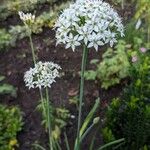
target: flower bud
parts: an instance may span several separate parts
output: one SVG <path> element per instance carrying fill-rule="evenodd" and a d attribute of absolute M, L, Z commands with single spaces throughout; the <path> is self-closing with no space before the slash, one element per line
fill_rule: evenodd
<path fill-rule="evenodd" d="M 100 118 L 101 117 L 97 117 L 93 119 L 93 124 L 97 124 L 99 122 Z"/>

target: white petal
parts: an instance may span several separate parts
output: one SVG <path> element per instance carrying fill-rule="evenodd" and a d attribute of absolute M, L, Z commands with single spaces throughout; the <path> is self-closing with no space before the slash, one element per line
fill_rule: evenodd
<path fill-rule="evenodd" d="M 98 32 L 99 30 L 98 26 L 96 25 L 95 24 L 94 31 Z"/>
<path fill-rule="evenodd" d="M 96 44 L 94 44 L 94 48 L 95 48 L 97 52 L 98 49 L 98 45 Z"/>
<path fill-rule="evenodd" d="M 71 47 L 73 51 L 75 50 L 75 46 L 73 44 Z"/>
<path fill-rule="evenodd" d="M 114 43 L 112 39 L 110 42 L 110 47 L 114 47 L 113 46 Z"/>
<path fill-rule="evenodd" d="M 75 46 L 79 46 L 81 44 L 77 41 L 75 41 Z"/>
<path fill-rule="evenodd" d="M 73 38 L 73 34 L 71 32 L 69 35 L 70 40 L 71 39 Z"/>
<path fill-rule="evenodd" d="M 88 41 L 87 37 L 85 37 L 84 40 L 85 45 L 87 45 Z"/>
<path fill-rule="evenodd" d="M 78 41 L 79 41 L 83 40 L 83 36 L 79 36 Z"/>
<path fill-rule="evenodd" d="M 65 48 L 67 49 L 71 46 L 70 43 L 68 43 Z"/>
<path fill-rule="evenodd" d="M 77 40 L 78 39 L 78 35 L 77 34 L 74 38 L 74 40 Z"/>
<path fill-rule="evenodd" d="M 105 44 L 101 41 L 99 41 L 96 43 L 100 46 L 104 45 Z"/>
<path fill-rule="evenodd" d="M 88 44 L 88 48 L 94 47 L 93 46 L 93 42 L 91 42 Z"/>

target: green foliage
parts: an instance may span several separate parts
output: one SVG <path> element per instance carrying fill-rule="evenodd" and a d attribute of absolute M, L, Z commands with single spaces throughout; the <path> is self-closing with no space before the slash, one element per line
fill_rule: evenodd
<path fill-rule="evenodd" d="M 67 120 L 70 118 L 70 114 L 69 110 L 68 110 L 64 108 L 53 107 L 51 103 L 50 106 L 50 115 L 52 126 L 52 133 L 53 139 L 58 140 L 60 139 L 61 131 L 67 124 Z M 40 102 L 37 107 L 39 111 L 40 110 L 42 112 L 43 118 L 42 124 L 44 125 L 47 130 L 46 120 L 46 118 L 45 114 L 42 109 L 43 109 L 42 102 Z M 45 104 L 46 106 L 46 103 Z"/>
<path fill-rule="evenodd" d="M 149 17 L 150 13 L 149 15 L 150 11 L 150 5 L 149 0 L 138 0 L 137 3 L 137 10 L 135 16 L 136 19 L 143 17 Z"/>
<path fill-rule="evenodd" d="M 28 36 L 28 34 L 25 26 L 15 25 L 17 26 L 11 26 L 9 30 L 10 31 L 8 31 L 11 36 L 12 37 L 14 37 L 10 40 L 11 46 L 16 46 L 17 39 L 18 40 L 24 39 L 23 38 Z"/>
<path fill-rule="evenodd" d="M 2 51 L 6 50 L 6 49 L 10 44 L 10 42 L 9 42 L 12 38 L 12 36 L 8 33 L 7 32 L 5 29 L 0 29 L 0 51 Z"/>
<path fill-rule="evenodd" d="M 110 142 L 115 140 L 115 138 L 111 130 L 112 129 L 110 129 L 107 127 L 106 127 L 102 130 L 103 136 L 104 141 Z"/>
<path fill-rule="evenodd" d="M 5 20 L 10 16 L 18 13 L 18 11 L 22 11 L 27 12 L 32 11 L 36 9 L 41 7 L 41 5 L 45 4 L 49 4 L 51 8 L 52 6 L 53 8 L 56 4 L 56 1 L 59 5 L 60 4 L 60 0 L 16 0 L 14 1 L 10 0 L 7 0 L 0 2 L 0 20 Z M 61 1 L 61 3 L 64 2 L 69 1 L 67 0 L 63 1 Z"/>
<path fill-rule="evenodd" d="M 36 33 L 37 34 L 42 32 L 43 31 L 43 27 L 47 27 L 52 28 L 55 22 L 57 17 L 61 10 L 62 10 L 67 7 L 67 5 L 70 3 L 63 3 L 58 6 L 55 6 L 53 9 L 48 12 L 44 12 L 39 16 L 37 17 L 32 27 L 33 34 L 34 33 Z"/>
<path fill-rule="evenodd" d="M 34 10 L 34 9 L 40 5 L 45 3 L 47 2 L 51 3 L 55 1 L 51 0 L 17 0 L 13 1 L 9 0 L 5 0 L 7 1 L 0 2 L 1 6 L 0 4 L 0 19 L 3 20 L 8 19 L 6 18 L 14 14 L 15 14 L 19 11 L 22 10 L 20 11 L 25 11 L 25 12 Z"/>
<path fill-rule="evenodd" d="M 137 42 L 139 43 L 134 45 L 136 46 L 133 46 L 133 50 L 129 50 L 129 52 L 128 52 L 130 57 L 136 56 L 137 57 L 137 61 L 134 63 L 132 63 L 132 65 L 130 69 L 130 77 L 132 81 L 132 83 L 128 88 L 127 93 L 128 93 L 135 96 L 136 97 L 143 98 L 141 99 L 145 98 L 149 99 L 149 93 L 150 87 L 149 82 L 150 84 L 150 77 L 149 79 L 150 73 L 150 52 L 146 47 L 147 51 L 143 53 L 144 52 L 141 52 L 140 48 L 139 48 L 142 42 L 140 39 L 136 38 L 136 44 Z"/>
<path fill-rule="evenodd" d="M 57 126 L 61 127 L 59 128 L 63 128 L 67 125 L 67 121 L 70 117 L 70 113 L 69 110 L 68 110 L 64 108 L 56 108 L 55 115 L 56 116 L 58 117 L 54 117 L 55 122 L 54 120 L 55 123 L 56 121 Z"/>
<path fill-rule="evenodd" d="M 16 46 L 18 40 L 22 40 L 24 38 L 28 36 L 27 30 L 25 26 L 23 25 L 18 25 L 14 26 L 10 26 L 10 28 L 8 30 L 4 29 L 0 29 L 0 51 L 8 49 L 10 47 L 12 47 Z M 32 26 L 32 32 L 36 34 L 38 34 L 42 32 L 44 27 L 47 27 L 52 28 L 57 17 L 59 12 L 66 7 L 69 3 L 63 3 L 58 6 L 55 6 L 52 10 L 48 12 L 44 12 L 40 15 L 37 17 L 33 25 Z"/>
<path fill-rule="evenodd" d="M 87 128 L 90 122 L 93 118 L 94 115 L 97 110 L 97 109 L 100 104 L 100 99 L 98 98 L 95 103 L 93 107 L 90 111 L 86 118 L 85 119 L 82 126 L 80 130 L 80 135 L 81 137 Z"/>
<path fill-rule="evenodd" d="M 116 84 L 120 83 L 120 81 L 128 76 L 129 74 L 128 70 L 130 65 L 128 59 L 127 55 L 125 51 L 126 42 L 120 40 L 118 44 L 116 46 L 114 50 L 110 48 L 109 47 L 105 53 L 104 53 L 102 57 L 104 59 L 98 65 L 97 62 L 91 62 L 97 64 L 97 69 L 94 71 L 92 70 L 86 71 L 85 76 L 86 79 L 89 80 L 93 80 L 97 79 L 101 81 L 101 84 L 102 88 L 108 89 L 110 87 Z"/>
<path fill-rule="evenodd" d="M 126 25 L 125 35 L 124 39 L 126 42 L 126 43 L 130 44 L 134 44 L 134 38 L 137 37 L 143 40 L 145 39 L 145 35 L 142 33 L 145 33 L 145 31 L 143 27 L 141 25 L 137 30 L 136 27 L 137 21 L 136 21 L 132 19 L 132 21 Z"/>
<path fill-rule="evenodd" d="M 100 103 L 100 99 L 98 98 L 95 102 L 94 106 L 92 108 L 89 113 L 86 117 L 84 121 L 83 122 L 83 123 L 79 132 L 80 140 L 81 144 L 82 142 L 82 141 L 87 135 L 93 127 L 93 126 L 99 122 L 99 117 L 97 117 L 93 119 L 94 115 L 97 110 L 98 107 Z M 75 150 L 77 147 L 77 139 L 76 137 L 75 146 Z M 90 124 L 91 122 L 91 120 L 93 120 L 93 122 L 91 126 Z M 88 126 L 90 125 L 90 127 Z"/>
<path fill-rule="evenodd" d="M 0 106 L 0 150 L 12 150 L 16 147 L 19 146 L 18 142 L 16 138 L 17 138 L 17 134 L 20 130 L 21 131 L 23 123 L 22 122 L 22 118 L 20 110 L 16 107 L 11 107 L 11 108 L 1 105 Z"/>
<path fill-rule="evenodd" d="M 42 28 L 45 27 L 50 27 L 51 17 L 51 13 L 50 12 L 46 13 L 48 12 L 44 12 L 44 13 L 37 17 L 35 22 L 33 24 L 32 29 L 33 33 L 37 33 L 35 34 L 40 33 L 42 32 Z"/>
<path fill-rule="evenodd" d="M 0 8 L 0 19 L 3 20 L 7 19 L 7 17 L 11 16 L 11 15 L 16 13 L 20 10 L 24 10 L 28 11 L 29 9 L 27 8 L 33 9 L 34 7 L 33 8 L 34 4 L 30 2 L 32 1 L 31 0 L 23 1 L 17 0 L 13 1 L 8 0 L 1 2 L 0 3 L 1 3 Z"/>
<path fill-rule="evenodd" d="M 140 19 L 144 20 L 145 24 L 144 22 L 143 25 L 147 30 L 147 41 L 150 42 L 150 4 L 149 0 L 138 0 L 137 3 L 136 7 L 137 7 L 135 15 L 135 19 Z"/>
<path fill-rule="evenodd" d="M 16 91 L 16 87 L 15 89 L 12 85 L 9 84 L 3 83 L 1 82 L 6 78 L 4 76 L 0 76 L 0 94 L 9 94 L 14 97 L 18 96 L 17 95 Z"/>
<path fill-rule="evenodd" d="M 20 40 L 27 36 L 27 31 L 25 27 L 23 26 L 17 25 L 15 26 L 11 26 L 9 30 L 8 31 L 4 29 L 0 29 L 0 51 L 2 51 L 6 50 L 10 47 L 12 46 L 12 47 L 16 46 L 17 40 Z"/>
<path fill-rule="evenodd" d="M 130 149 L 134 150 L 149 149 L 150 147 L 149 138 L 150 140 L 150 97 L 149 93 L 150 89 L 150 52 L 148 51 L 144 53 L 142 52 L 138 49 L 136 49 L 136 51 L 133 50 L 130 52 L 131 56 L 136 54 L 138 58 L 136 62 L 132 63 L 130 70 L 131 84 L 126 87 L 122 96 L 122 98 L 117 98 L 112 100 L 111 104 L 108 108 L 107 114 L 106 117 L 107 117 L 106 126 L 103 131 L 104 138 L 106 142 L 123 137 L 124 137 L 126 142 L 125 143 L 120 149 L 122 150 L 126 150 Z M 134 48 L 138 48 L 138 44 L 134 46 L 132 47 Z M 140 40 L 135 40 L 138 41 L 141 43 Z"/>

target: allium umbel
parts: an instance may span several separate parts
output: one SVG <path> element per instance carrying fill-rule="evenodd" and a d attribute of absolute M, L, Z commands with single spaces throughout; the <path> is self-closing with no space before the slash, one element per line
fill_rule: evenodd
<path fill-rule="evenodd" d="M 29 24 L 34 22 L 35 18 L 35 15 L 30 14 L 32 13 L 27 13 L 25 14 L 24 12 L 20 11 L 18 13 L 20 18 L 25 24 Z"/>
<path fill-rule="evenodd" d="M 109 43 L 111 47 L 113 44 L 117 42 L 117 37 L 120 36 L 124 36 L 124 30 L 123 25 L 121 19 L 115 10 L 107 3 L 100 0 L 76 0 L 78 1 L 72 4 L 71 4 L 69 8 L 65 9 L 59 17 L 55 25 L 56 33 L 57 44 L 58 44 L 62 43 L 66 45 L 66 49 L 67 48 L 71 47 L 74 51 L 76 47 L 84 44 L 85 45 L 89 48 L 93 47 L 97 50 L 98 50 L 98 46 L 101 46 Z"/>
<path fill-rule="evenodd" d="M 59 65 L 52 62 L 38 62 L 38 63 L 34 65 L 36 66 L 34 68 L 30 68 L 30 70 L 25 73 L 24 78 L 25 83 L 27 87 L 32 88 L 40 88 L 40 90 L 43 86 L 43 88 L 47 87 L 51 87 L 51 85 L 54 81 L 55 83 L 55 78 L 58 77 L 59 77 L 59 72 L 58 70 L 62 68 Z"/>

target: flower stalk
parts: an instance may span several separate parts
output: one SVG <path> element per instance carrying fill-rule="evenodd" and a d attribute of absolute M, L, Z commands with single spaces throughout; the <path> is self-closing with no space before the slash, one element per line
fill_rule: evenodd
<path fill-rule="evenodd" d="M 43 112 L 43 116 L 47 116 L 46 115 L 45 102 L 45 101 L 43 97 L 43 94 L 41 89 L 39 89 L 39 91 L 41 99 L 42 106 Z"/>
<path fill-rule="evenodd" d="M 84 45 L 83 52 L 82 60 L 81 69 L 81 75 L 80 84 L 80 88 L 79 103 L 79 110 L 78 121 L 77 136 L 77 149 L 75 150 L 79 150 L 80 148 L 80 131 L 82 116 L 82 105 L 83 101 L 84 89 L 84 73 L 86 68 L 86 64 L 87 60 L 88 50 L 87 46 Z"/>
<path fill-rule="evenodd" d="M 49 94 L 47 86 L 46 89 L 46 102 L 47 112 L 47 116 L 46 114 L 47 118 L 47 123 L 49 138 L 50 150 L 53 150 L 53 146 L 51 132 L 52 134 L 51 127 L 51 122 L 50 109 L 49 98 Z"/>
<path fill-rule="evenodd" d="M 32 88 L 39 88 L 40 96 L 41 97 L 42 113 L 45 120 L 46 129 L 48 130 L 49 142 L 49 150 L 53 150 L 55 144 L 52 135 L 52 113 L 50 109 L 51 108 L 48 88 L 50 88 L 52 83 L 54 83 L 56 77 L 59 77 L 59 72 L 58 70 L 62 68 L 59 65 L 52 62 L 39 62 L 35 64 L 34 68 L 29 68 L 31 69 L 27 71 L 24 76 L 24 80 L 27 87 Z M 46 94 L 43 94 L 43 92 L 46 92 Z M 44 95 L 45 97 L 42 96 Z"/>
<path fill-rule="evenodd" d="M 122 0 L 121 2 L 121 6 L 123 10 L 124 8 L 124 0 Z"/>
<path fill-rule="evenodd" d="M 26 13 L 26 14 L 21 11 L 18 12 L 20 18 L 23 22 L 27 30 L 29 38 L 31 48 L 32 54 L 32 58 L 35 66 L 36 62 L 36 57 L 34 48 L 32 38 L 31 36 L 32 32 L 31 27 L 33 23 L 35 20 L 35 15 L 33 15 L 30 13 Z"/>
<path fill-rule="evenodd" d="M 29 36 L 28 34 L 30 43 L 32 53 L 32 57 L 34 65 L 36 64 L 36 60 L 35 49 L 34 48 L 32 39 L 31 35 L 31 31 L 30 29 L 27 30 L 30 30 L 29 32 Z"/>
<path fill-rule="evenodd" d="M 82 59 L 81 70 L 80 91 L 79 100 L 78 121 L 77 136 L 75 142 L 74 150 L 80 150 L 81 140 L 82 138 L 80 134 L 81 126 L 82 122 L 82 107 L 84 91 L 84 73 L 85 71 L 88 52 L 88 48 L 89 49 L 93 47 L 97 52 L 99 48 L 99 47 L 108 44 L 112 47 L 117 41 L 117 38 L 119 34 L 122 38 L 124 35 L 124 29 L 121 18 L 120 18 L 118 14 L 109 4 L 104 2 L 101 0 L 96 0 L 92 1 L 86 0 L 77 0 L 77 1 L 69 6 L 69 8 L 65 9 L 61 14 L 55 24 L 56 36 L 57 43 L 55 44 L 64 44 L 66 49 L 71 47 L 74 52 L 76 48 L 76 47 L 84 45 Z"/>

